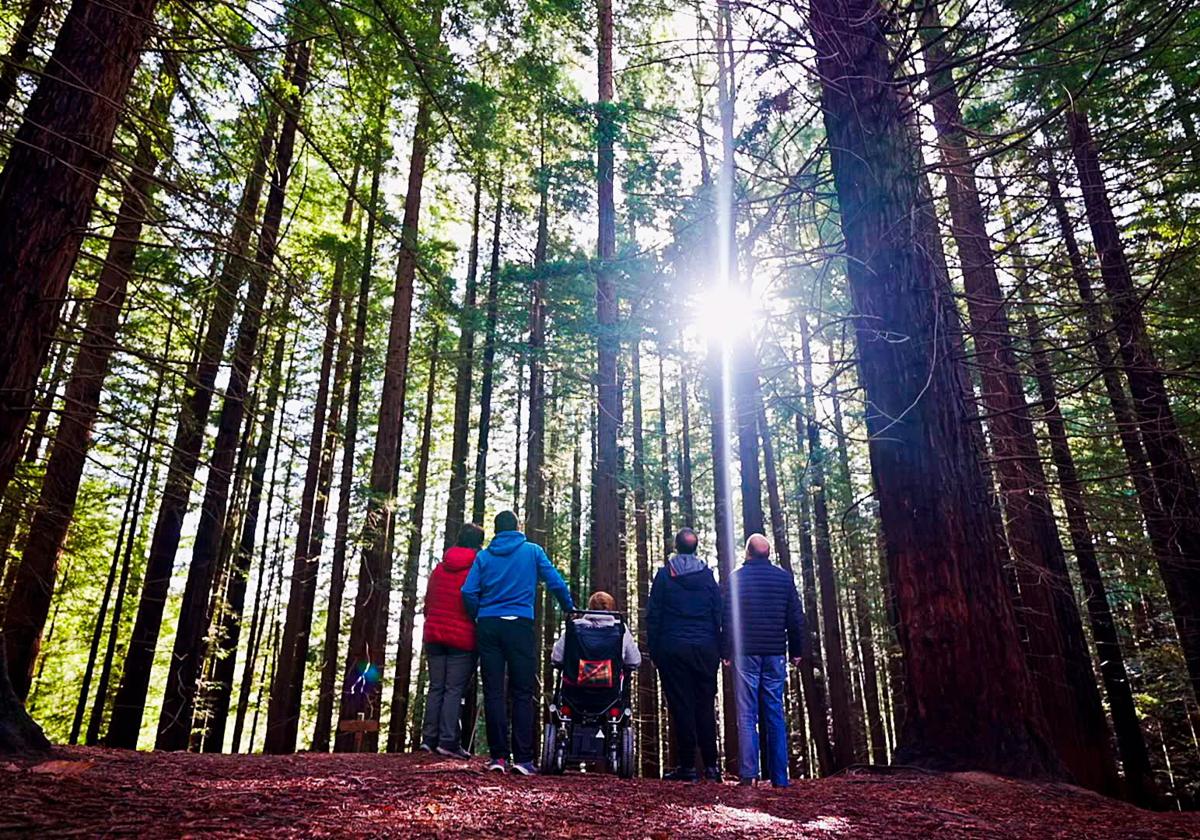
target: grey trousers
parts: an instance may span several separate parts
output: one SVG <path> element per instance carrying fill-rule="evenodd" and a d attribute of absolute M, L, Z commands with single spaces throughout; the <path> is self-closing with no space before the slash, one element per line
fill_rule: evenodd
<path fill-rule="evenodd" d="M 459 730 L 460 705 L 475 664 L 475 652 L 464 651 L 439 644 L 429 643 L 424 646 L 427 658 L 428 690 L 422 732 L 422 742 L 431 747 L 440 746 L 450 749 L 457 749 L 460 743 Z"/>

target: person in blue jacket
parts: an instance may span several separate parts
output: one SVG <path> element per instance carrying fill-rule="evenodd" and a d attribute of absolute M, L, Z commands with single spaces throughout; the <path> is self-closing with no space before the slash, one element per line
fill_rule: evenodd
<path fill-rule="evenodd" d="M 511 511 L 503 511 L 495 517 L 495 535 L 485 550 L 479 552 L 461 589 L 464 606 L 476 622 L 476 640 L 484 689 L 486 726 L 490 755 L 486 770 L 504 772 L 508 769 L 509 722 L 505 692 L 506 672 L 512 691 L 512 770 L 523 775 L 534 775 L 537 771 L 533 763 L 534 724 L 535 718 L 533 700 L 536 671 L 536 643 L 534 621 L 534 605 L 539 578 L 566 612 L 575 609 L 568 587 L 540 545 L 530 542 L 518 529 L 517 516 Z"/>

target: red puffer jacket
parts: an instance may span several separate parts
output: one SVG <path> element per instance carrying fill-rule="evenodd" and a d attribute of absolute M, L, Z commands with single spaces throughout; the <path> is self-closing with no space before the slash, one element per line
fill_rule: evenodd
<path fill-rule="evenodd" d="M 461 588 L 475 559 L 477 550 L 454 546 L 446 551 L 442 561 L 435 567 L 430 576 L 424 602 L 424 626 L 423 639 L 425 643 L 438 643 L 461 650 L 473 651 L 475 647 L 475 625 L 466 611 L 462 601 Z"/>

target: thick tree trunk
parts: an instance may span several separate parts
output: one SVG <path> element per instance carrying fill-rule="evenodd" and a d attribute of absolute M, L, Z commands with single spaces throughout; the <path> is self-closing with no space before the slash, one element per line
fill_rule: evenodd
<path fill-rule="evenodd" d="M 444 542 L 446 547 L 453 545 L 464 522 L 467 487 L 467 467 L 470 429 L 477 286 L 482 186 L 482 173 L 477 170 L 474 180 L 472 222 L 464 297 L 458 319 L 459 331 L 456 365 L 455 394 L 450 469 L 450 478 Z"/>
<path fill-rule="evenodd" d="M 166 128 L 178 70 L 178 54 L 167 52 L 149 112 L 150 127 L 141 133 L 111 238 L 66 391 L 64 407 L 54 439 L 22 557 L 15 574 L 5 621 L 10 677 L 19 697 L 26 698 L 54 588 L 58 563 L 73 515 L 110 358 L 116 349 L 116 335 L 144 223 L 149 212 L 159 149 L 151 130 Z"/>
<path fill-rule="evenodd" d="M 618 481 L 619 392 L 617 383 L 618 329 L 618 298 L 614 262 L 616 255 L 616 220 L 614 188 L 616 122 L 613 101 L 613 0 L 598 0 L 597 200 L 598 204 L 598 247 L 596 276 L 597 358 L 596 379 L 597 437 L 593 487 L 591 574 L 593 586 L 618 596 L 618 609 L 624 608 L 624 599 L 620 597 L 620 543 Z"/>
<path fill-rule="evenodd" d="M 1007 527 L 1007 533 L 1022 605 L 1020 618 L 1026 629 L 1027 658 L 1056 749 L 1077 782 L 1107 794 L 1116 791 L 1116 770 L 1106 731 L 1107 725 L 1045 480 L 1045 475 L 1015 358 L 1003 291 L 999 282 L 951 68 L 951 57 L 946 54 L 935 0 L 927 0 L 922 17 L 925 58 L 930 75 L 934 121 L 945 171 L 952 232 L 960 255 L 976 359 Z"/>
<path fill-rule="evenodd" d="M 1195 695 L 1200 699 L 1200 493 L 1187 449 L 1173 411 L 1161 368 L 1155 354 L 1142 311 L 1142 298 L 1133 283 L 1117 224 L 1114 218 L 1097 152 L 1085 112 L 1076 108 L 1067 112 L 1069 134 L 1092 236 L 1100 261 L 1101 276 L 1112 311 L 1119 351 L 1162 510 L 1178 551 L 1165 556 L 1159 553 L 1159 564 Z"/>
<path fill-rule="evenodd" d="M 8 53 L 0 63 L 0 114 L 4 114 L 7 110 L 17 87 L 18 80 L 24 64 L 29 57 L 34 41 L 48 5 L 48 0 L 29 0 L 16 35 Z"/>
<path fill-rule="evenodd" d="M 1002 576 L 1003 548 L 990 525 L 987 494 L 968 426 L 959 375 L 938 322 L 946 312 L 937 299 L 948 292 L 948 280 L 937 271 L 919 226 L 896 223 L 918 213 L 919 173 L 905 126 L 905 103 L 896 87 L 885 30 L 887 17 L 875 0 L 813 0 L 809 15 L 822 85 L 823 110 L 843 228 L 862 379 L 871 410 L 867 417 L 873 471 L 887 545 L 889 580 L 894 589 L 905 672 L 906 716 L 896 761 L 938 768 L 981 769 L 1026 777 L 1060 773 L 1022 654 L 1014 612 Z"/>
<path fill-rule="evenodd" d="M 0 256 L 0 360 L 0 498 L 4 494 L 18 460 L 33 390 L 58 324 L 69 277 L 87 227 L 87 217 L 109 157 L 115 128 L 145 41 L 151 29 L 156 0 L 75 0 L 62 26 L 52 54 L 18 128 L 0 176 Z"/>
<path fill-rule="evenodd" d="M 204 639 L 208 626 L 207 603 L 214 582 L 215 563 L 224 531 L 229 490 L 247 391 L 257 350 L 263 310 L 280 233 L 301 108 L 309 78 L 310 41 L 298 42 L 290 81 L 293 88 L 281 128 L 275 163 L 242 317 L 237 336 L 230 378 L 223 400 L 203 504 L 184 591 L 159 724 L 156 748 L 166 750 L 186 749 L 189 742 L 197 681 L 204 656 Z M 281 311 L 285 313 L 290 309 L 291 289 L 289 285 Z M 303 543 L 308 534 L 298 535 Z"/>
<path fill-rule="evenodd" d="M 417 601 L 417 581 L 420 564 L 433 423 L 433 414 L 436 398 L 441 336 L 440 327 L 435 325 L 430 341 L 431 348 L 416 477 L 408 523 L 408 548 L 401 589 L 401 606 L 400 629 L 397 641 L 396 668 L 392 689 L 391 716 L 387 747 L 387 752 L 403 752 L 406 747 L 406 723 L 409 712 L 411 670 L 414 651 L 414 630 Z"/>
<path fill-rule="evenodd" d="M 378 720 L 381 706 L 381 677 L 383 672 L 392 571 L 390 540 L 399 447 L 402 438 L 414 284 L 416 273 L 422 190 L 430 142 L 432 103 L 424 97 L 419 104 L 413 141 L 390 326 L 375 445 L 370 476 L 367 511 L 354 614 L 352 619 L 339 716 L 340 722 L 358 719 Z M 354 750 L 354 734 L 339 731 L 335 737 L 335 751 L 346 752 Z M 378 748 L 378 733 L 368 733 L 363 742 L 366 750 L 374 753 Z M 440 30 L 441 7 L 438 3 L 433 15 L 435 24 Z"/>
<path fill-rule="evenodd" d="M 178 544 L 204 437 L 215 381 L 241 283 L 249 269 L 248 248 L 274 140 L 277 115 L 271 109 L 245 186 L 229 239 L 228 254 L 219 279 L 200 354 L 188 375 L 190 390 L 181 410 L 171 452 L 171 459 L 149 551 L 137 613 L 107 736 L 107 745 L 131 749 L 137 745 L 157 642 Z"/>
<path fill-rule="evenodd" d="M 485 517 L 487 497 L 487 464 L 491 424 L 499 292 L 498 292 L 501 246 L 500 240 L 503 206 L 503 178 L 496 188 L 486 310 L 486 323 L 482 362 L 482 376 L 480 396 L 480 410 L 473 487 L 472 522 L 482 524 Z"/>
<path fill-rule="evenodd" d="M 807 316 L 802 314 L 800 326 L 801 349 L 806 411 L 805 425 L 808 454 L 808 491 L 812 500 L 817 574 L 820 582 L 821 616 L 824 634 L 825 669 L 833 736 L 833 773 L 843 769 L 856 761 L 852 723 L 850 687 L 840 624 L 839 586 L 833 560 L 826 487 L 825 451 L 816 418 L 816 404 Z"/>
<path fill-rule="evenodd" d="M 349 523 L 354 481 L 355 455 L 358 429 L 364 355 L 380 183 L 383 166 L 384 139 L 380 136 L 375 139 L 375 150 L 369 199 L 366 208 L 367 220 L 359 285 L 357 291 L 353 339 L 350 355 L 349 385 L 346 401 L 346 421 L 343 433 L 337 510 L 334 539 L 329 599 L 327 608 L 317 712 L 312 747 L 314 751 L 328 752 L 332 738 L 332 718 L 336 693 L 336 681 L 341 660 L 339 655 L 349 530 Z M 386 99 L 379 104 L 377 131 L 382 135 L 386 114 Z M 346 330 L 349 323 L 349 303 L 348 299 L 345 320 Z M 343 343 L 349 339 L 348 333 L 343 338 Z"/>
<path fill-rule="evenodd" d="M 641 776 L 648 778 L 658 778 L 661 770 L 661 745 L 659 737 L 659 717 L 658 682 L 656 670 L 649 656 L 646 620 L 646 615 L 651 581 L 656 569 L 651 566 L 645 467 L 645 451 L 643 421 L 640 339 L 635 334 L 632 344 L 632 407 L 634 460 L 633 467 L 634 494 L 635 546 L 637 568 L 638 644 L 642 651 L 643 663 L 638 673 L 638 700 L 640 724 Z"/>

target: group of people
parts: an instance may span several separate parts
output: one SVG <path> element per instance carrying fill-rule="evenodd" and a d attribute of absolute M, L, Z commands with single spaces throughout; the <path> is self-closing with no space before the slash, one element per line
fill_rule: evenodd
<path fill-rule="evenodd" d="M 675 536 L 675 551 L 654 578 L 646 610 L 649 654 L 658 670 L 669 710 L 679 763 L 665 778 L 678 781 L 721 780 L 717 747 L 715 707 L 720 663 L 733 669 L 739 740 L 739 781 L 751 785 L 763 775 L 779 788 L 788 785 L 787 729 L 784 708 L 788 655 L 798 664 L 803 651 L 804 617 L 792 575 L 771 562 L 771 545 L 761 533 L 750 536 L 743 561 L 721 589 L 710 568 L 698 555 L 698 534 L 686 527 Z M 567 614 L 575 610 L 570 590 L 541 547 L 525 538 L 512 511 L 503 511 L 495 517 L 495 534 L 485 549 L 483 528 L 475 524 L 463 525 L 456 541 L 430 575 L 425 601 L 424 644 L 429 676 L 421 749 L 452 757 L 471 758 L 461 743 L 460 706 L 478 663 L 483 683 L 485 720 L 489 751 L 488 770 L 532 775 L 538 772 L 533 762 L 537 660 L 534 607 L 539 580 Z M 626 668 L 640 666 L 641 653 L 626 628 L 622 654 Z M 606 592 L 594 592 L 587 601 L 589 610 L 614 612 L 616 600 Z M 614 617 L 596 614 L 577 620 L 613 622 Z M 562 638 L 554 646 L 552 657 L 563 659 Z"/>

